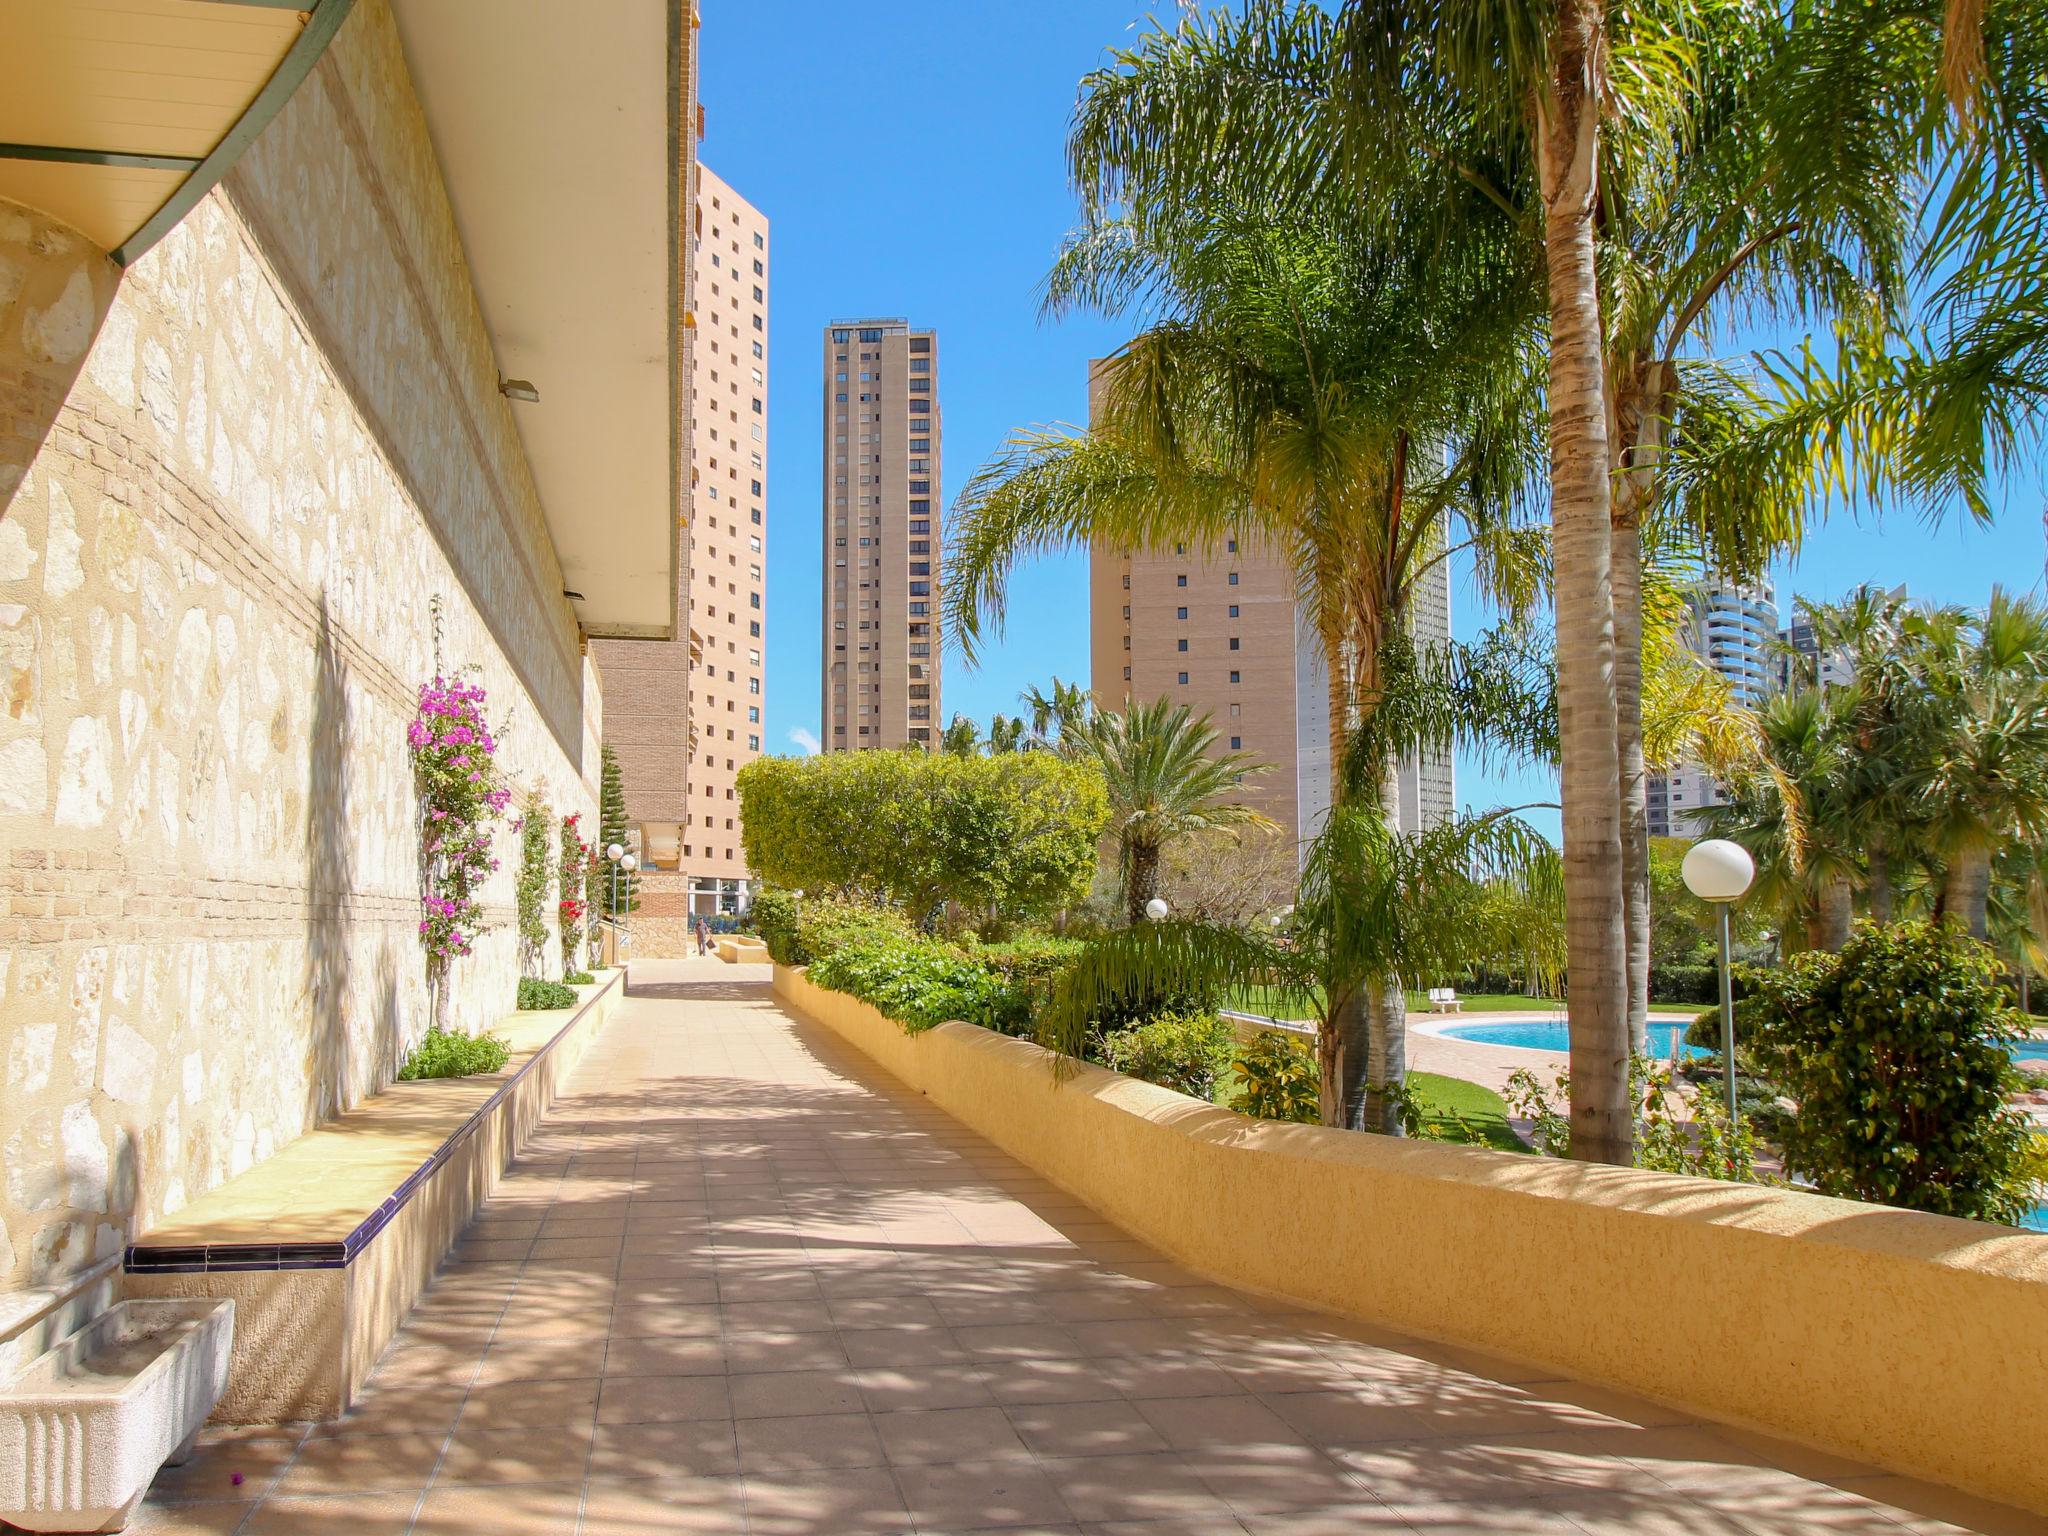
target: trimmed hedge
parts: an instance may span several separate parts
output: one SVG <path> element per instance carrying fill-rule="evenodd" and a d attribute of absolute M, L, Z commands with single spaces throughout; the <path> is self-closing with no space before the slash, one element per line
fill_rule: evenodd
<path fill-rule="evenodd" d="M 952 1019 L 991 1027 L 1004 1008 L 1004 983 L 983 965 L 963 959 L 936 944 L 911 938 L 873 937 L 847 944 L 810 963 L 809 979 L 816 984 L 869 1002 L 914 1034 Z"/>

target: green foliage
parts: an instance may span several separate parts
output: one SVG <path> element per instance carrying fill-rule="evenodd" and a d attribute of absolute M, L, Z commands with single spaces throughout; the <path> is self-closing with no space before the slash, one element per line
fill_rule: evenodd
<path fill-rule="evenodd" d="M 469 1036 L 430 1028 L 401 1064 L 397 1076 L 404 1081 L 494 1073 L 504 1066 L 510 1055 L 509 1043 L 496 1034 Z"/>
<path fill-rule="evenodd" d="M 591 972 L 576 970 L 566 972 L 562 979 L 562 984 L 570 986 L 592 985 L 595 979 Z"/>
<path fill-rule="evenodd" d="M 1239 1083 L 1229 1107 L 1256 1118 L 1314 1124 L 1319 1117 L 1319 1068 L 1314 1054 L 1305 1039 L 1274 1031 L 1262 1031 L 1241 1050 L 1232 1064 Z"/>
<path fill-rule="evenodd" d="M 1084 899 L 1095 868 L 1095 845 L 1108 813 L 1100 776 L 1089 767 L 1046 752 L 1008 752 L 992 756 L 889 752 L 830 753 L 805 759 L 763 758 L 743 767 L 738 777 L 746 853 L 751 866 L 776 887 L 885 898 L 921 918 L 950 901 L 972 912 L 1014 919 L 1055 911 Z"/>
<path fill-rule="evenodd" d="M 1701 1083 L 1690 1101 L 1680 1092 L 1670 1067 L 1638 1055 L 1631 1058 L 1629 1076 L 1631 1102 L 1635 1105 L 1634 1166 L 1732 1182 L 1775 1183 L 1757 1170 L 1755 1129 L 1748 1118 L 1730 1130 L 1717 1079 Z M 1511 1113 L 1531 1122 L 1533 1144 L 1540 1154 L 1567 1157 L 1571 1124 L 1563 1108 L 1570 1100 L 1570 1073 L 1562 1071 L 1547 1085 L 1526 1067 L 1512 1074 L 1503 1100 Z"/>
<path fill-rule="evenodd" d="M 784 966 L 805 963 L 795 958 L 796 929 L 801 907 L 800 899 L 791 891 L 770 887 L 756 894 L 749 908 L 749 920 L 768 948 L 772 960 Z"/>
<path fill-rule="evenodd" d="M 521 838 L 520 859 L 515 888 L 515 906 L 521 968 L 526 977 L 538 976 L 545 969 L 548 932 L 546 921 L 546 902 L 552 875 L 551 864 L 552 822 L 545 802 L 537 792 L 528 794 L 518 826 Z"/>
<path fill-rule="evenodd" d="M 592 913 L 587 900 L 587 879 L 593 851 L 580 832 L 580 813 L 572 812 L 564 815 L 560 825 L 559 920 L 562 963 L 564 974 L 578 970 L 578 958 L 586 923 Z"/>
<path fill-rule="evenodd" d="M 800 914 L 790 940 L 791 964 L 808 965 L 849 946 L 880 940 L 909 940 L 917 936 L 914 926 L 896 908 L 869 901 L 831 899 L 807 896 L 801 900 Z"/>
<path fill-rule="evenodd" d="M 1001 1011 L 1003 985 L 989 970 L 933 942 L 903 937 L 870 938 L 836 948 L 811 963 L 807 976 L 814 984 L 868 1001 L 913 1034 L 951 1020 L 985 1025 Z"/>
<path fill-rule="evenodd" d="M 565 1009 L 574 1006 L 578 998 L 571 987 L 559 982 L 528 977 L 519 980 L 516 1005 L 521 1011 Z"/>
<path fill-rule="evenodd" d="M 627 814 L 622 771 L 611 746 L 607 743 L 601 747 L 600 832 L 596 850 L 601 864 L 605 850 L 616 843 L 623 848 L 632 848 L 632 824 Z M 618 909 L 621 914 L 639 909 L 637 874 L 617 876 Z M 612 884 L 613 876 L 610 867 L 605 866 L 601 893 L 602 905 L 593 909 L 611 915 Z"/>
<path fill-rule="evenodd" d="M 964 943 L 962 953 L 994 974 L 1002 988 L 993 1016 L 980 1022 L 1005 1034 L 1028 1036 L 1034 1033 L 1036 1019 L 1062 974 L 1085 949 L 1085 941 L 1043 934 L 1026 934 L 997 944 Z"/>
<path fill-rule="evenodd" d="M 1500 1094 L 1480 1084 L 1462 1079 L 1424 1072 L 1410 1072 L 1406 1084 L 1407 1096 L 1416 1114 L 1412 1123 L 1404 1128 L 1409 1135 L 1425 1139 L 1482 1146 L 1495 1150 L 1524 1153 L 1529 1151 L 1509 1122 L 1506 1105 Z"/>
<path fill-rule="evenodd" d="M 1101 1040 L 1101 1059 L 1112 1069 L 1205 1101 L 1213 1099 L 1218 1079 L 1231 1063 L 1237 1041 L 1231 1026 L 1213 1013 L 1162 1013 L 1140 1024 L 1107 1033 Z"/>
<path fill-rule="evenodd" d="M 1907 922 L 1884 928 L 1861 925 L 1840 952 L 1800 954 L 1781 970 L 1759 976 L 1751 1040 L 1767 1070 L 1797 1104 L 1784 1133 L 1786 1164 L 1827 1193 L 1978 1219 L 2016 1221 L 2034 1199 L 2027 1163 L 2030 1133 L 2027 1119 L 2003 1103 L 2012 1063 L 2003 1041 L 2023 1029 L 2000 985 L 1999 966 L 1990 949 L 1946 928 Z"/>

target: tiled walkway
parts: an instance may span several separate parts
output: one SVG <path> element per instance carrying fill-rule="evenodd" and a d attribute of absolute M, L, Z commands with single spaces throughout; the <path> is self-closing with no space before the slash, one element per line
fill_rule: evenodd
<path fill-rule="evenodd" d="M 164 1476 L 132 1530 L 260 1536 L 643 1536 L 676 1531 L 786 1536 L 1003 1531 L 1179 1536 L 1352 1536 L 1372 1532 L 1646 1533 L 1651 1536 L 1955 1530 L 2042 1531 L 2043 1523 L 1772 1443 L 1696 1426 L 1650 1404 L 1227 1292 L 1166 1262 L 871 1067 L 825 1031 L 790 1017 L 746 974 L 695 961 L 623 1003 L 530 1147 L 395 1341 L 358 1409 L 336 1426 L 215 1438 L 192 1464 Z M 1684 1371 L 1684 1319 L 1644 1344 Z M 1416 1263 L 1485 1263 L 1484 1254 L 1416 1254 Z"/>

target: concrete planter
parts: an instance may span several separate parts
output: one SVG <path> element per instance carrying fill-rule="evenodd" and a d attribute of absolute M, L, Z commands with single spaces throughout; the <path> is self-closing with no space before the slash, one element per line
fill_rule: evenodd
<path fill-rule="evenodd" d="M 227 1383 L 235 1304 L 227 1300 L 128 1301 L 117 1304 L 29 1365 L 20 1377 L 0 1390 L 0 1520 L 38 1532 L 119 1531 L 162 1465 L 182 1461 Z"/>

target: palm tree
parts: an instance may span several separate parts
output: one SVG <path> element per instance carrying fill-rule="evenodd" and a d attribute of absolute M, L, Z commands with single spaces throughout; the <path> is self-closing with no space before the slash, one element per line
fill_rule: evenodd
<path fill-rule="evenodd" d="M 1267 768 L 1247 752 L 1215 752 L 1218 736 L 1207 715 L 1195 718 L 1187 707 L 1163 698 L 1119 711 L 1100 711 L 1062 721 L 1063 751 L 1093 760 L 1101 769 L 1111 808 L 1107 834 L 1116 840 L 1128 922 L 1144 922 L 1146 904 L 1158 894 L 1160 856 L 1167 843 L 1192 833 L 1222 829 L 1274 829 L 1277 824 L 1239 800 L 1245 778 Z"/>
<path fill-rule="evenodd" d="M 1384 754 L 1362 759 L 1349 749 L 1377 712 L 1387 685 L 1383 662 L 1407 632 L 1410 595 L 1423 574 L 1446 556 L 1452 518 L 1499 586 L 1528 590 L 1528 542 L 1513 523 L 1534 462 L 1536 411 L 1530 272 L 1483 242 L 1426 251 L 1346 219 L 1287 219 L 1195 207 L 1162 214 L 1149 210 L 1083 230 L 1050 282 L 1053 308 L 1085 300 L 1117 309 L 1144 297 L 1166 312 L 1106 364 L 1104 399 L 1093 430 L 1023 432 L 969 483 L 955 510 L 947 615 L 950 632 L 971 657 L 985 627 L 1001 623 L 1007 575 L 1022 556 L 1067 544 L 1142 548 L 1176 540 L 1214 547 L 1233 536 L 1290 564 L 1328 675 L 1334 803 L 1361 797 L 1383 807 L 1394 763 L 1421 738 L 1374 735 Z M 1393 1125 L 1406 994 L 1394 984 L 1379 999 L 1353 998 L 1326 1044 L 1325 1068 L 1344 1083 L 1345 1123 Z"/>
<path fill-rule="evenodd" d="M 1041 1042 L 1075 1057 L 1082 1054 L 1093 1019 L 1149 997 L 1181 994 L 1220 995 L 1239 985 L 1262 982 L 1317 1021 L 1319 1038 L 1334 1038 L 1337 1019 L 1354 999 L 1375 997 L 1398 978 L 1444 974 L 1493 957 L 1524 965 L 1534 958 L 1539 981 L 1555 980 L 1543 960 L 1555 954 L 1562 913 L 1557 851 L 1511 812 L 1501 811 L 1412 832 L 1394 831 L 1370 803 L 1339 805 L 1307 853 L 1299 902 L 1280 933 L 1179 921 L 1134 925 L 1096 940 L 1064 975 L 1039 1025 Z M 1322 1122 L 1338 1124 L 1340 1083 L 1324 1075 Z"/>
<path fill-rule="evenodd" d="M 1980 941 L 1989 939 L 1988 908 L 1994 862 L 2010 847 L 2037 847 L 2048 840 L 2048 612 L 2037 602 L 1994 589 L 1988 608 L 1973 625 L 1932 625 L 1922 653 L 1927 662 L 1926 682 L 1941 732 L 1917 783 L 1929 814 L 1932 845 L 1946 861 L 1936 914 L 1958 923 Z"/>

